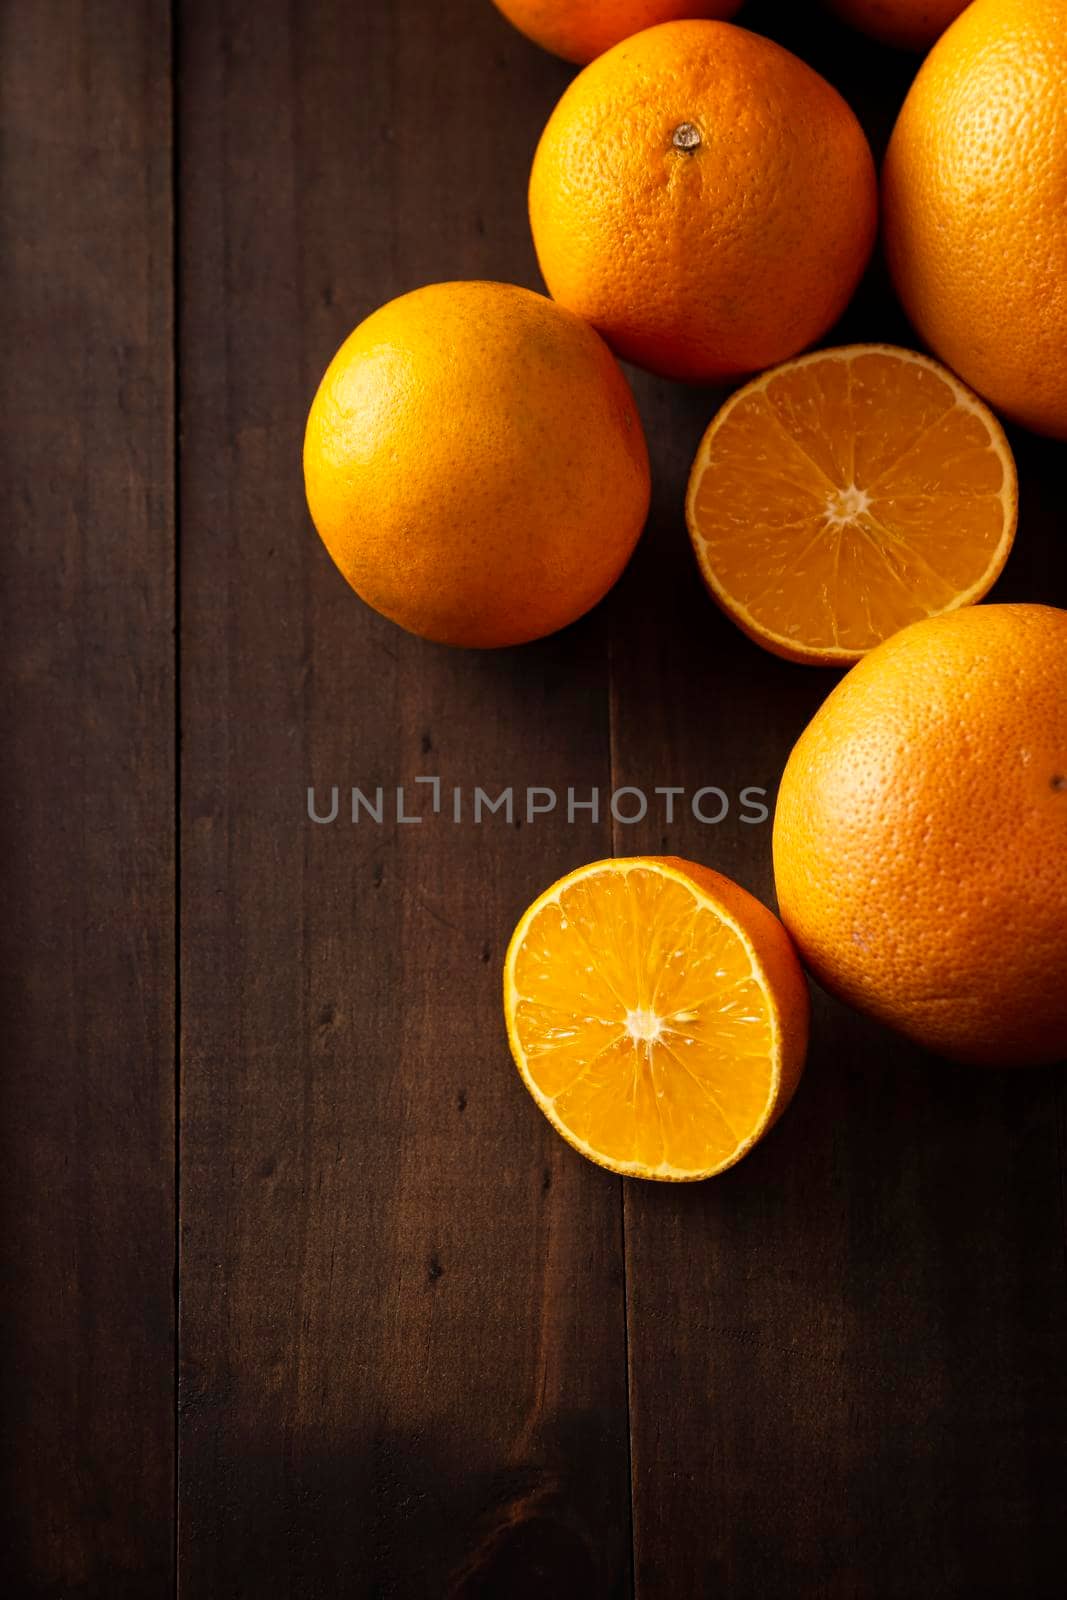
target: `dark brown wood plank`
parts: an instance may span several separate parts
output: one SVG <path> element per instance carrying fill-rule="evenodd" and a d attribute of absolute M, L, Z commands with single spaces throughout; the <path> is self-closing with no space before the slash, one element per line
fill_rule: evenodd
<path fill-rule="evenodd" d="M 183 1596 L 623 1596 L 630 1571 L 620 1185 L 570 1154 L 528 1100 L 507 1058 L 498 995 L 504 944 L 518 913 L 554 875 L 609 848 L 608 830 L 546 818 L 522 827 L 428 815 L 427 773 L 460 788 L 604 783 L 607 776 L 607 633 L 597 620 L 542 647 L 485 656 L 425 646 L 365 610 L 345 586 L 312 532 L 303 503 L 299 458 L 306 410 L 324 365 L 347 331 L 376 304 L 418 283 L 448 276 L 533 277 L 522 192 L 533 141 L 566 70 L 532 51 L 485 3 L 454 10 L 428 0 L 371 7 L 330 0 L 297 8 L 272 0 L 256 5 L 192 3 L 183 8 L 180 65 L 183 633 L 183 959 L 180 1586 Z M 307 786 L 406 787 L 421 824 L 309 823 Z"/>
<path fill-rule="evenodd" d="M 672 1594 L 728 1594 L 735 1600 L 787 1595 L 894 1600 L 963 1595 L 1058 1594 L 1067 1556 L 1061 1497 L 1067 1406 L 1063 1353 L 1067 1340 L 1062 1199 L 1062 1073 L 974 1073 L 928 1057 L 824 997 L 817 995 L 811 1061 L 794 1105 L 761 1147 L 729 1174 L 694 1188 L 626 1185 L 626 1217 L 637 1600 Z M 612 716 L 616 783 L 719 784 L 736 804 L 719 827 L 703 827 L 684 810 L 673 828 L 656 819 L 614 832 L 616 853 L 668 849 L 719 868 L 773 904 L 769 827 L 741 824 L 735 799 L 744 785 L 775 787 L 792 742 L 836 678 L 776 660 L 743 639 L 704 595 L 686 540 L 682 508 L 688 464 L 720 397 L 644 380 L 638 390 L 652 439 L 657 496 L 649 532 L 619 591 Z M 795 48 L 849 94 L 879 146 L 912 71 L 907 59 L 878 51 L 804 8 L 753 4 L 745 18 Z M 1062 487 L 1067 447 L 1016 435 L 1022 486 L 1020 538 L 994 598 L 1067 603 Z M 875 265 L 838 338 L 913 340 Z"/>
<path fill-rule="evenodd" d="M 0 62 L 4 243 L 1 294 L 8 356 L 2 377 L 4 664 L 2 714 L 5 910 L 2 925 L 4 1071 L 0 1163 L 3 1214 L 3 1469 L 5 1594 L 159 1598 L 173 1581 L 173 848 L 174 844 L 172 262 L 168 6 L 153 0 L 104 0 L 89 7 L 62 0 L 25 0 L 4 7 Z"/>

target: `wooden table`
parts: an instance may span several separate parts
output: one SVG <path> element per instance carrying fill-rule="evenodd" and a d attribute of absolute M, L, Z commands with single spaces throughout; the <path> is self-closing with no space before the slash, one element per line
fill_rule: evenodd
<path fill-rule="evenodd" d="M 2 788 L 5 830 L 3 1196 L 5 1595 L 58 1597 L 636 1597 L 640 1600 L 1059 1596 L 1067 1557 L 1063 1075 L 984 1073 L 948 1067 L 818 996 L 810 1068 L 794 1109 L 759 1150 L 724 1178 L 693 1188 L 624 1183 L 582 1161 L 550 1131 L 509 1065 L 498 994 L 504 944 L 520 909 L 555 876 L 588 858 L 662 848 L 703 859 L 770 897 L 770 828 L 656 811 L 639 824 L 434 817 L 424 775 L 461 789 L 774 787 L 791 743 L 834 679 L 763 655 L 704 596 L 683 535 L 683 477 L 719 396 L 635 376 L 657 483 L 650 525 L 629 573 L 595 615 L 545 644 L 489 655 L 436 649 L 369 613 L 347 589 L 308 525 L 298 460 L 307 405 L 339 340 L 376 304 L 424 281 L 466 275 L 538 284 L 523 200 L 531 149 L 570 70 L 520 39 L 484 0 L 185 0 L 11 0 L 3 17 L 4 312 L 14 356 L 3 375 L 5 655 Z M 915 63 L 861 41 L 806 5 L 753 3 L 744 19 L 795 47 L 845 91 L 881 148 Z M 1063 446 L 1020 434 L 1021 533 L 997 596 L 1067 603 Z M 308 821 L 306 792 L 404 787 L 419 824 Z M 909 339 L 875 266 L 840 337 Z"/>

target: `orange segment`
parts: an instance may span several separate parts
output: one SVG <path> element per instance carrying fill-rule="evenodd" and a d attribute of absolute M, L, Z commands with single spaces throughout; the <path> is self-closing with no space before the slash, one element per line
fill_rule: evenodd
<path fill-rule="evenodd" d="M 578 869 L 544 892 L 521 918 L 508 949 L 504 977 L 505 1011 L 512 1053 L 526 1086 L 554 1127 L 584 1155 L 621 1174 L 668 1180 L 700 1179 L 721 1171 L 740 1159 L 785 1108 L 800 1076 L 808 1035 L 807 987 L 785 929 L 767 909 L 730 880 L 694 864 L 665 856 L 603 861 Z"/>
<path fill-rule="evenodd" d="M 888 346 L 864 345 L 817 352 L 777 367 L 736 392 L 715 417 L 701 443 L 690 476 L 686 518 L 701 571 L 714 597 L 736 624 L 765 648 L 793 660 L 837 665 L 852 663 L 891 634 L 912 622 L 975 602 L 989 591 L 1007 559 L 1016 527 L 1017 479 L 1010 447 L 994 415 L 946 369 L 922 355 Z"/>

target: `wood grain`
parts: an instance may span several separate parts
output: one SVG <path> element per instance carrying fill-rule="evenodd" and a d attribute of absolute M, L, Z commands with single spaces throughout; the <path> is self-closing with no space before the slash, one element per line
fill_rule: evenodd
<path fill-rule="evenodd" d="M 165 4 L 30 0 L 4 8 L 0 61 L 5 236 L 1 297 L 8 355 L 0 382 L 4 536 L 0 564 L 5 601 L 2 714 L 5 913 L 0 925 L 4 1055 L 0 1166 L 3 1214 L 4 1592 L 11 1595 L 159 1597 L 173 1581 L 173 1052 L 174 644 L 169 18 Z"/>
<path fill-rule="evenodd" d="M 793 1107 L 763 1145 L 724 1177 L 690 1189 L 627 1184 L 625 1203 L 637 1598 L 721 1593 L 742 1600 L 785 1595 L 874 1599 L 1058 1594 L 1067 1555 L 1061 1472 L 1067 1431 L 1067 1298 L 1064 1271 L 1062 1072 L 978 1074 L 929 1057 L 818 994 L 810 1062 Z M 714 783 L 735 798 L 746 784 L 774 788 L 792 743 L 836 677 L 775 660 L 744 639 L 702 593 L 679 514 L 688 466 L 718 397 L 642 380 L 638 393 L 652 440 L 658 494 L 647 536 L 620 589 L 613 685 L 614 781 L 645 784 L 654 772 L 690 791 Z M 760 5 L 745 17 L 798 50 L 850 96 L 879 149 L 907 84 L 908 59 L 867 48 L 845 30 L 799 17 L 799 8 Z M 1067 603 L 1067 554 L 1059 488 L 1066 447 L 1016 435 L 1024 492 L 1018 543 L 994 597 Z M 769 826 L 745 825 L 736 808 L 719 826 L 702 826 L 683 810 L 675 828 L 648 821 L 615 831 L 615 853 L 667 849 L 717 867 L 773 905 Z M 872 338 L 914 342 L 876 264 L 832 343 Z"/>
<path fill-rule="evenodd" d="M 584 1162 L 553 1133 L 518 1083 L 503 1034 L 498 981 L 506 941 L 519 912 L 558 874 L 603 854 L 671 850 L 712 864 L 771 901 L 770 824 L 741 822 L 741 788 L 774 788 L 792 742 L 835 678 L 768 657 L 731 628 L 701 589 L 681 518 L 688 463 L 721 395 L 633 375 L 654 461 L 654 512 L 629 573 L 593 616 L 544 644 L 495 654 L 452 652 L 414 640 L 362 607 L 333 568 L 307 520 L 298 468 L 306 408 L 332 350 L 375 305 L 424 281 L 484 275 L 539 286 L 524 201 L 537 133 L 572 72 L 518 37 L 487 0 L 210 0 L 97 0 L 13 0 L 1 23 L 5 319 L 15 357 L 0 379 L 4 467 L 3 804 L 8 891 L 0 952 L 7 1064 L 2 1111 L 5 1595 L 196 1600 L 525 1600 L 529 1597 L 916 1600 L 1059 1596 L 1067 1551 L 1061 1502 L 1067 1413 L 1063 1072 L 977 1075 L 928 1058 L 819 994 L 809 1072 L 784 1122 L 736 1170 L 703 1186 L 624 1184 Z M 853 100 L 880 151 L 915 66 L 791 0 L 749 0 L 742 18 L 801 53 Z M 995 597 L 1067 604 L 1063 445 L 1019 434 L 1021 533 Z M 606 795 L 616 786 L 721 787 L 732 806 L 718 826 L 657 802 L 637 825 L 524 813 L 527 786 Z M 912 340 L 876 261 L 838 337 Z M 175 835 L 175 517 L 180 547 L 180 827 Z M 473 788 L 514 790 L 516 815 L 472 819 Z M 352 787 L 383 792 L 383 821 L 350 820 Z M 308 786 L 321 809 L 338 787 L 337 821 L 309 820 Z M 173 949 L 175 844 L 180 844 L 180 939 Z M 180 974 L 181 1050 L 174 1078 L 173 998 Z"/>
<path fill-rule="evenodd" d="M 529 650 L 480 655 L 425 646 L 364 609 L 333 568 L 308 523 L 298 471 L 303 422 L 317 380 L 339 340 L 378 302 L 432 277 L 531 275 L 521 184 L 538 124 L 564 70 L 535 55 L 485 5 L 457 29 L 446 7 L 419 0 L 405 7 L 306 6 L 190 4 L 183 13 L 180 79 L 183 631 L 183 963 L 180 1590 L 183 1595 L 618 1596 L 629 1592 L 630 1550 L 620 1191 L 615 1179 L 571 1158 L 524 1093 L 506 1054 L 498 992 L 504 945 L 519 912 L 548 879 L 609 846 L 607 825 L 572 829 L 557 815 L 518 825 L 432 815 L 428 774 L 460 789 L 601 784 L 607 778 L 608 637 L 596 623 Z M 405 789 L 419 824 L 307 821 L 307 786 Z"/>

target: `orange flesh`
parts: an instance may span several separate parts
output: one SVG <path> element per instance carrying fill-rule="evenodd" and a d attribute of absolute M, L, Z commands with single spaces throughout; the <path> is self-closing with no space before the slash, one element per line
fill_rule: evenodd
<path fill-rule="evenodd" d="M 557 898 L 537 903 L 516 934 L 509 1011 L 513 1049 L 529 1088 L 559 1130 L 591 1158 L 651 1175 L 685 1177 L 719 1170 L 747 1148 L 766 1123 L 778 1083 L 775 1019 L 749 947 L 737 928 L 683 880 L 643 866 L 624 871 L 615 864 L 563 885 Z"/>
<path fill-rule="evenodd" d="M 856 347 L 804 357 L 749 385 L 724 406 L 705 437 L 693 468 L 687 508 L 691 534 L 704 577 L 719 602 L 742 628 L 773 650 L 803 659 L 848 663 L 912 621 L 969 603 L 986 593 L 1003 567 L 1014 534 L 1017 485 L 1010 451 L 995 418 L 949 374 L 925 358 L 886 347 Z"/>

